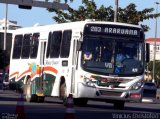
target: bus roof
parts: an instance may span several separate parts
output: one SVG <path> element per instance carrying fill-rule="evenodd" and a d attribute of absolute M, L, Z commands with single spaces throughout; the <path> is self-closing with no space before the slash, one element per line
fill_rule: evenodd
<path fill-rule="evenodd" d="M 6 33 L 13 33 L 15 31 L 13 30 L 7 30 Z M 0 33 L 4 33 L 6 31 L 4 30 L 0 30 Z"/>
<path fill-rule="evenodd" d="M 140 26 L 136 25 L 129 24 L 116 22 L 110 22 L 102 21 L 88 20 L 84 20 L 86 21 L 81 21 L 71 22 L 65 23 L 55 24 L 40 26 L 34 26 L 30 27 L 20 28 L 14 31 L 17 33 L 15 34 L 26 33 L 24 32 L 28 33 L 28 31 L 33 32 L 42 32 L 48 30 L 52 31 L 53 30 L 59 30 L 68 29 L 75 28 L 84 29 L 82 28 L 86 25 L 84 24 L 90 23 L 95 24 L 93 23 L 98 24 L 109 24 L 114 25 L 127 26 L 139 28 L 141 28 Z"/>

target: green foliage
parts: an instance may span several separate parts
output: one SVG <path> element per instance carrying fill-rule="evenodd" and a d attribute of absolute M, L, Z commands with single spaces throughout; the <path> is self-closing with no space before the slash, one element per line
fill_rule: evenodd
<path fill-rule="evenodd" d="M 81 4 L 77 10 L 76 10 L 70 7 L 69 7 L 68 11 L 57 10 L 49 9 L 47 10 L 50 12 L 55 12 L 56 14 L 53 18 L 56 22 L 60 23 L 67 22 L 75 21 L 79 21 L 87 19 L 93 19 L 101 21 L 114 21 L 114 11 L 112 6 L 104 7 L 106 6 L 102 5 L 98 8 L 94 0 L 82 0 L 82 6 Z M 136 10 L 136 5 L 132 3 L 129 4 L 129 5 L 124 8 L 119 7 L 118 10 L 118 22 L 127 23 L 138 25 L 141 25 L 144 30 L 144 31 L 148 31 L 149 29 L 150 28 L 146 25 L 140 24 L 140 22 L 142 22 L 145 20 L 152 19 L 157 17 L 160 16 L 160 13 L 156 14 L 152 14 L 152 12 L 155 10 L 152 8 L 146 8 L 141 11 Z M 58 0 L 59 2 L 61 1 L 59 0 Z M 64 1 L 68 2 L 66 0 Z M 74 0 L 69 0 L 72 1 Z"/>

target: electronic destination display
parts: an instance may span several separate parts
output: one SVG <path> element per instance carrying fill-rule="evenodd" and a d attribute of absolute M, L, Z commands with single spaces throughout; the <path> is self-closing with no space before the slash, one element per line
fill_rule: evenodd
<path fill-rule="evenodd" d="M 139 28 L 128 26 L 115 25 L 107 24 L 88 24 L 85 26 L 84 33 L 85 34 L 94 34 L 98 35 L 96 34 L 102 35 L 100 34 L 112 35 L 125 36 L 140 37 L 141 32 L 143 32 L 143 30 Z"/>

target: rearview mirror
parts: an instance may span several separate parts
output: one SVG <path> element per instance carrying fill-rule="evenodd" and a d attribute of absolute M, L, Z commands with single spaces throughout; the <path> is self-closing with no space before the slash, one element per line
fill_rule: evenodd
<path fill-rule="evenodd" d="M 147 64 L 150 60 L 150 44 L 148 43 L 146 43 L 146 49 L 145 47 L 146 52 L 145 50 L 146 53 L 145 56 L 146 54 L 145 59 Z"/>
<path fill-rule="evenodd" d="M 76 50 L 79 51 L 81 50 L 82 42 L 83 41 L 77 41 L 77 46 Z"/>

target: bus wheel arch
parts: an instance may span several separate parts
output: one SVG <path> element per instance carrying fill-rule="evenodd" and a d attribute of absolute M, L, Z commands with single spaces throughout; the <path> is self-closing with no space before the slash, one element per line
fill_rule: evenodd
<path fill-rule="evenodd" d="M 31 76 L 29 75 L 27 75 L 24 81 L 24 84 L 28 84 L 31 80 Z"/>

